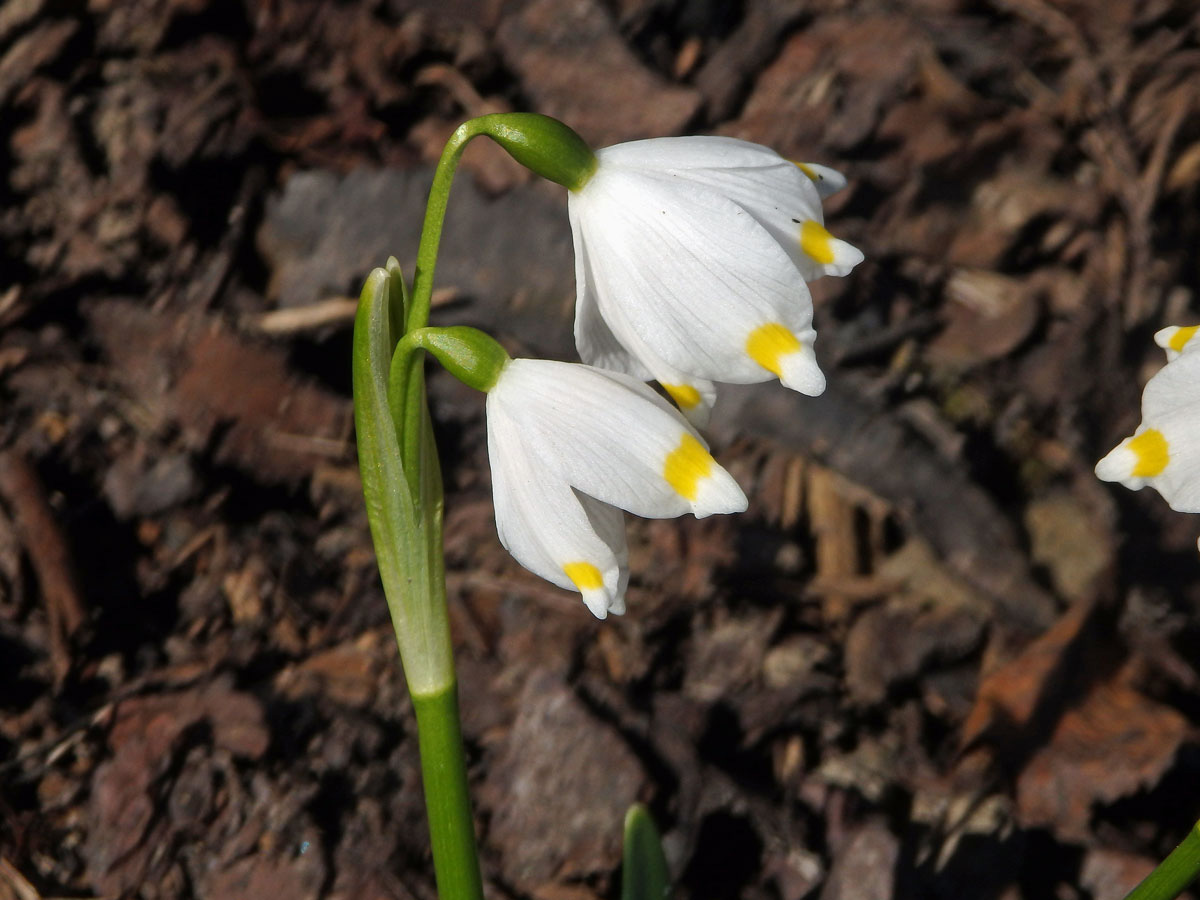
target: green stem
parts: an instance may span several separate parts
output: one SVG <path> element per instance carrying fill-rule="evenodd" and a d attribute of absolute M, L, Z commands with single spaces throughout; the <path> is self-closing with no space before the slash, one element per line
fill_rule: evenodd
<path fill-rule="evenodd" d="M 1127 896 L 1124 900 L 1172 900 L 1177 897 L 1200 875 L 1200 820 L 1190 830 L 1182 842 L 1131 892 Z"/>
<path fill-rule="evenodd" d="M 427 409 L 423 365 L 424 351 L 412 343 L 410 333 L 400 340 L 392 356 L 388 378 L 388 399 L 393 421 L 397 423 L 401 455 L 410 491 L 419 504 L 421 490 L 422 467 L 420 463 L 426 428 L 423 418 Z"/>
<path fill-rule="evenodd" d="M 423 695 L 412 694 L 417 721 L 421 763 L 439 900 L 482 900 L 482 882 L 478 862 L 468 790 L 464 749 L 462 741 L 456 684 L 452 683 L 442 691 Z"/>
<path fill-rule="evenodd" d="M 434 273 L 450 189 L 458 162 L 468 142 L 485 131 L 488 126 L 483 117 L 469 120 L 458 127 L 451 136 L 444 148 L 436 168 L 428 200 L 418 248 L 411 301 L 407 314 L 406 333 L 428 325 Z"/>

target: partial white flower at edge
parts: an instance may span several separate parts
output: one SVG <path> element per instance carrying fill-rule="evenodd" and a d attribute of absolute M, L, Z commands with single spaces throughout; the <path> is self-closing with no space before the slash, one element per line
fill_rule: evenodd
<path fill-rule="evenodd" d="M 579 352 L 586 363 L 660 382 L 694 423 L 704 425 L 715 394 L 714 382 L 751 383 L 778 377 L 785 386 L 810 395 L 822 393 L 826 382 L 813 353 L 812 301 L 806 282 L 827 275 L 845 275 L 864 258 L 861 252 L 824 229 L 821 197 L 846 184 L 839 174 L 820 165 L 792 163 L 766 147 L 726 137 L 677 137 L 636 141 L 598 150 L 596 173 L 568 199 L 576 259 L 577 295 L 575 334 Z"/>
<path fill-rule="evenodd" d="M 1175 511 L 1200 512 L 1200 354 L 1187 347 L 1196 328 L 1173 328 L 1161 330 L 1154 338 L 1167 350 L 1169 362 L 1147 382 L 1142 399 L 1142 421 L 1133 436 L 1125 439 L 1096 465 L 1095 473 L 1102 480 L 1120 483 L 1134 491 L 1148 485 L 1155 488 Z"/>
<path fill-rule="evenodd" d="M 487 430 L 497 528 L 502 545 L 527 569 L 562 588 L 580 591 L 587 607 L 599 618 L 624 612 L 628 565 L 623 510 L 650 518 L 673 517 L 689 512 L 697 516 L 745 511 L 748 500 L 731 476 L 711 456 L 704 441 L 674 408 L 643 383 L 627 375 L 578 364 L 532 359 L 514 359 L 506 364 L 486 400 Z"/>

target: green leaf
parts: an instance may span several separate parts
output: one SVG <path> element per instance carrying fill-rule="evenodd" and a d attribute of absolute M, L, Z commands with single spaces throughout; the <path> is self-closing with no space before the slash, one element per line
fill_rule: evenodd
<path fill-rule="evenodd" d="M 1125 900 L 1172 900 L 1180 895 L 1200 874 L 1200 821 L 1198 821 L 1171 854 L 1161 863 L 1131 892 L 1126 896 Z"/>
<path fill-rule="evenodd" d="M 397 266 L 390 271 L 375 268 L 364 285 L 356 315 L 352 359 L 356 435 L 365 502 L 379 569 L 409 687 L 413 694 L 438 693 L 454 682 L 444 590 L 441 531 L 442 495 L 438 463 L 424 397 L 423 378 L 413 384 L 414 403 L 405 410 L 408 428 L 396 426 L 388 396 L 388 381 L 393 349 L 398 341 L 394 322 L 401 318 L 403 297 L 393 298 L 397 290 L 404 290 Z M 400 442 L 411 439 L 416 449 L 411 455 L 411 472 L 406 473 Z"/>
<path fill-rule="evenodd" d="M 663 900 L 669 895 L 669 875 L 660 837 L 648 810 L 639 803 L 628 810 L 625 820 L 622 883 L 622 900 Z"/>

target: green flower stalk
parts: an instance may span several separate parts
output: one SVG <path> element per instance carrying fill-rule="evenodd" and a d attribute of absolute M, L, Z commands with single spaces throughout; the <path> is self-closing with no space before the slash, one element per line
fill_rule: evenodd
<path fill-rule="evenodd" d="M 353 372 L 356 429 L 365 500 L 381 576 L 416 717 L 432 847 L 439 894 L 446 900 L 483 900 L 468 789 L 446 603 L 442 541 L 442 485 L 420 370 L 410 382 L 421 405 L 393 417 L 394 398 L 388 394 L 388 375 L 405 297 L 402 274 L 393 258 L 386 269 L 372 271 L 363 289 L 355 325 Z M 415 449 L 406 457 L 401 449 L 406 443 Z"/>
<path fill-rule="evenodd" d="M 467 384 L 486 391 L 495 384 L 509 357 L 495 341 L 473 328 L 427 328 L 434 269 L 453 171 L 466 144 L 474 137 L 487 134 L 533 170 L 569 187 L 582 186 L 595 168 L 595 158 L 576 133 L 554 120 L 531 114 L 491 115 L 468 121 L 454 133 L 438 165 L 427 206 L 411 296 L 395 258 L 370 274 L 362 291 L 355 323 L 353 366 L 356 430 L 364 493 L 372 537 L 404 672 L 414 705 L 438 893 L 445 900 L 482 900 L 482 885 L 470 806 L 445 590 L 442 525 L 444 492 L 425 391 L 423 362 L 426 351 Z"/>

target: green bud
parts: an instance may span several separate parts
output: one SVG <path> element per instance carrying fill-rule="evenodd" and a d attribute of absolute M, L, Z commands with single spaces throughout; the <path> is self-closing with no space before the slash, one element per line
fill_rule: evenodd
<path fill-rule="evenodd" d="M 596 169 L 597 161 L 593 152 L 578 134 L 560 121 L 543 115 L 531 113 L 507 113 L 482 116 L 468 123 L 473 130 L 490 137 L 502 146 L 515 160 L 539 175 L 575 191 L 581 189 Z"/>
<path fill-rule="evenodd" d="M 411 332 L 405 339 L 429 352 L 452 375 L 472 388 L 486 392 L 494 386 L 502 370 L 510 358 L 500 344 L 484 332 L 468 326 L 453 326 L 449 327 L 426 327 Z"/>

